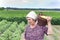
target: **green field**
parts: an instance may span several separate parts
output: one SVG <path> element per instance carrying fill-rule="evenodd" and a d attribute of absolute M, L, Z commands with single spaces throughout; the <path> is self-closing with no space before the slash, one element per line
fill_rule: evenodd
<path fill-rule="evenodd" d="M 3 21 L 0 21 L 0 40 L 23 40 L 24 39 L 23 35 L 24 36 L 23 34 L 25 29 L 25 25 L 27 25 L 23 22 L 19 24 L 16 23 L 18 22 L 9 22 L 5 20 L 1 20 Z M 60 40 L 60 25 L 52 25 L 54 33 L 52 37 L 47 37 L 46 35 L 44 39 L 47 40 L 54 40 L 52 39 L 56 40 Z"/>
<path fill-rule="evenodd" d="M 17 17 L 25 17 L 27 13 L 28 13 L 32 10 L 3 10 L 1 11 L 0 12 L 0 17 L 6 18 Z M 50 11 L 46 12 L 48 11 L 43 11 L 43 14 L 50 16 L 52 16 L 54 18 L 60 18 L 60 12 L 52 11 L 53 12 Z M 41 12 L 42 11 L 36 10 L 34 10 L 37 14 Z"/>

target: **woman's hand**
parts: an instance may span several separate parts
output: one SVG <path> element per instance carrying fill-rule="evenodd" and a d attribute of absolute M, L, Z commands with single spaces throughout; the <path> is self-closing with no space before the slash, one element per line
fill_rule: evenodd
<path fill-rule="evenodd" d="M 47 22 L 51 22 L 52 18 L 53 17 L 47 16 Z"/>

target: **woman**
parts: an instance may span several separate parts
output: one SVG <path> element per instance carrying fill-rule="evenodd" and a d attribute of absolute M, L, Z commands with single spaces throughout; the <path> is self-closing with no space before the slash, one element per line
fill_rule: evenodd
<path fill-rule="evenodd" d="M 52 30 L 51 23 L 51 17 L 47 17 L 46 19 L 48 27 L 47 28 L 45 23 L 45 25 L 41 25 L 39 24 L 39 20 L 37 20 L 37 16 L 35 12 L 33 11 L 31 11 L 31 13 L 30 11 L 26 17 L 28 22 L 28 26 L 26 27 L 25 34 L 25 40 L 44 40 L 44 34 L 48 35 L 52 34 Z M 41 17 L 41 16 L 42 15 L 38 16 Z M 41 21 L 41 23 L 42 23 L 42 22 Z"/>

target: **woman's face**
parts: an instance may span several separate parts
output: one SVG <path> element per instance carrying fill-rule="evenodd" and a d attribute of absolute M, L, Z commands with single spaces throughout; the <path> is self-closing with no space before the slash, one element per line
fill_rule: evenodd
<path fill-rule="evenodd" d="M 35 23 L 35 22 L 36 21 L 31 18 L 27 18 L 28 23 L 32 25 Z"/>

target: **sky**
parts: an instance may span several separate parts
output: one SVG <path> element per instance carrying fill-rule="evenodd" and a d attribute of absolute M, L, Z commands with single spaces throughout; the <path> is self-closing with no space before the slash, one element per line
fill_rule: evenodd
<path fill-rule="evenodd" d="M 60 8 L 60 0 L 0 0 L 0 7 L 10 7 L 23 8 Z"/>

